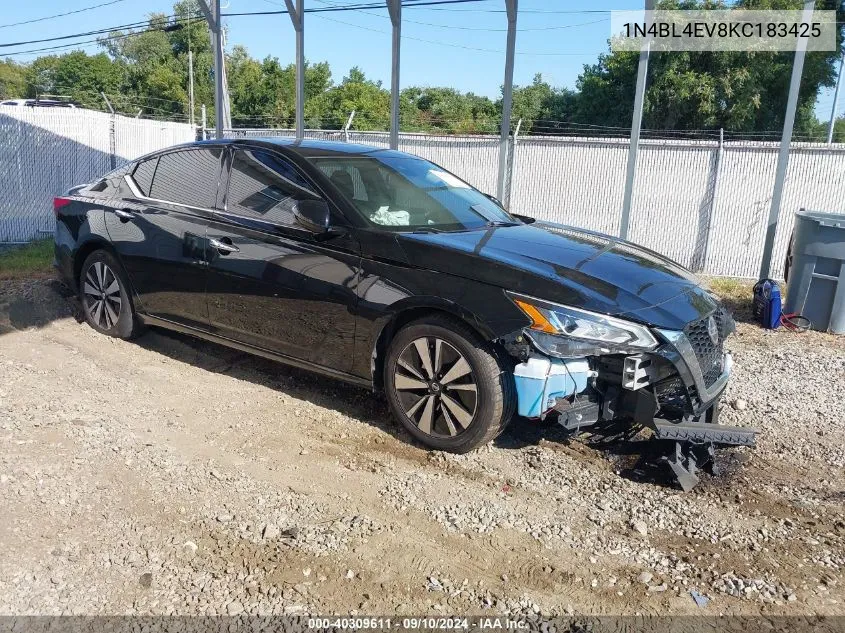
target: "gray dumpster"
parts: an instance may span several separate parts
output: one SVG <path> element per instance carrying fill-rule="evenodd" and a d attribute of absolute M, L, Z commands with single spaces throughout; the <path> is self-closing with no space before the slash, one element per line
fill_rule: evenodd
<path fill-rule="evenodd" d="M 792 258 L 785 307 L 785 311 L 800 313 L 811 321 L 813 329 L 841 334 L 845 334 L 845 214 L 802 210 L 796 213 L 793 242 L 791 250 Z"/>

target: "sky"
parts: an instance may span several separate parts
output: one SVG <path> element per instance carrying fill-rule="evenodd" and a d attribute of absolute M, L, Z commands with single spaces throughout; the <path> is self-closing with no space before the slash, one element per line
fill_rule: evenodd
<path fill-rule="evenodd" d="M 493 98 L 499 97 L 504 74 L 504 54 L 507 24 L 504 0 L 484 0 L 446 6 L 404 7 L 402 17 L 401 86 L 447 86 Z M 514 82 L 519 85 L 529 84 L 537 73 L 554 86 L 573 88 L 585 64 L 595 63 L 600 53 L 607 52 L 611 10 L 641 9 L 643 0 L 519 0 Z M 329 61 L 335 82 L 339 82 L 352 66 L 359 66 L 368 77 L 390 84 L 391 54 L 390 20 L 386 9 L 305 14 L 305 57 L 310 62 Z M 109 5 L 58 18 L 17 26 L 3 26 L 97 5 L 110 0 L 38 0 L 34 2 L 6 2 L 0 17 L 0 43 L 24 41 L 112 27 L 145 19 L 151 12 L 172 13 L 172 0 L 121 0 Z M 256 59 L 275 55 L 283 64 L 295 61 L 294 31 L 287 15 L 231 17 L 224 19 L 228 32 L 227 47 L 243 44 Z M 278 10 L 284 8 L 284 0 L 223 0 L 222 13 Z M 819 118 L 828 118 L 833 101 L 833 90 L 825 90 L 816 105 Z M 306 9 L 325 8 L 335 4 L 359 4 L 364 0 L 304 0 Z M 52 45 L 48 43 L 0 49 L 0 58 L 7 52 Z M 97 52 L 96 43 L 80 47 L 88 52 Z M 13 57 L 21 62 L 38 56 L 33 54 Z M 365 4 L 378 4 L 377 0 L 366 0 Z M 845 109 L 840 101 L 839 114 Z"/>

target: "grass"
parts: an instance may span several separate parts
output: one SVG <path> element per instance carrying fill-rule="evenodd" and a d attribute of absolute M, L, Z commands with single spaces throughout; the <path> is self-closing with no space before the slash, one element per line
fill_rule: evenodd
<path fill-rule="evenodd" d="M 46 276 L 52 274 L 52 265 L 54 254 L 54 248 L 52 239 L 34 241 L 26 245 L 13 247 L 6 250 L 0 251 L 0 279 L 5 280 Z"/>
<path fill-rule="evenodd" d="M 734 313 L 735 318 L 742 320 L 751 320 L 752 316 L 752 305 L 754 281 L 719 277 L 705 279 L 707 284 L 711 290 L 721 297 L 726 306 Z"/>

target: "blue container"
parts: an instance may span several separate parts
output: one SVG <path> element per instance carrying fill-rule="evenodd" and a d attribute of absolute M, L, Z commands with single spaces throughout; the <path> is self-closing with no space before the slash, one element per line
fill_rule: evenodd
<path fill-rule="evenodd" d="M 535 418 L 539 417 L 554 407 L 557 399 L 567 397 L 585 390 L 591 372 L 586 359 L 566 360 L 552 358 L 534 354 L 527 361 L 516 366 L 514 372 L 518 402 L 518 414 L 524 417 Z"/>
<path fill-rule="evenodd" d="M 775 329 L 779 327 L 781 321 L 782 307 L 782 301 L 779 287 L 776 281 L 769 279 L 765 279 L 757 282 L 754 287 L 753 306 L 753 312 L 754 316 L 762 326 L 767 329 Z"/>

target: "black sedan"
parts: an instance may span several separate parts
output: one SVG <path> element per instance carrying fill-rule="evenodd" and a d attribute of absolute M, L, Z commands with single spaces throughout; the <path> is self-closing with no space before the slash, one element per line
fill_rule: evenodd
<path fill-rule="evenodd" d="M 78 293 L 89 325 L 103 334 L 129 339 L 147 325 L 173 329 L 385 392 L 394 416 L 415 438 L 436 449 L 465 452 L 492 440 L 516 413 L 531 418 L 553 417 L 572 430 L 614 418 L 652 427 L 656 436 L 679 443 L 669 460 L 686 488 L 714 443 L 751 443 L 754 434 L 716 425 L 717 403 L 730 374 L 731 361 L 722 344 L 734 325 L 729 315 L 687 270 L 655 253 L 612 237 L 510 214 L 496 201 L 435 164 L 401 152 L 344 143 L 253 139 L 199 142 L 167 149 L 138 159 L 55 200 L 57 267 Z"/>

